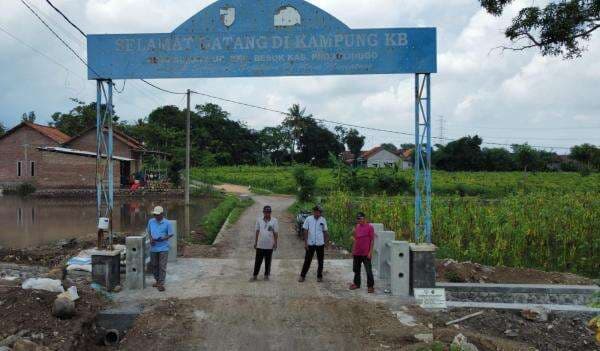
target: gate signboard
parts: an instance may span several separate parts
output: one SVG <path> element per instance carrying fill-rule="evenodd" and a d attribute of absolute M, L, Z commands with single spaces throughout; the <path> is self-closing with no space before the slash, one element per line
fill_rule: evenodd
<path fill-rule="evenodd" d="M 103 159 L 98 156 L 97 189 L 98 215 L 111 217 L 113 202 L 112 98 L 114 79 L 197 78 L 389 74 L 415 73 L 415 242 L 431 241 L 431 73 L 437 73 L 437 34 L 435 28 L 398 28 L 352 29 L 328 13 L 304 0 L 219 0 L 200 11 L 170 33 L 148 34 L 114 34 L 88 35 L 88 79 L 97 81 L 97 131 L 101 131 L 104 125 L 110 131 L 105 141 L 103 132 L 97 134 L 98 155 L 108 155 L 106 165 L 102 164 Z M 108 106 L 103 116 L 100 108 L 104 103 Z M 102 214 L 103 202 L 107 203 L 106 211 Z M 188 107 L 191 93 L 188 89 Z"/>
<path fill-rule="evenodd" d="M 329 14 L 305 1 L 297 0 L 226 0 L 216 2 L 201 11 L 169 34 L 142 34 L 88 35 L 88 55 L 90 67 L 88 79 L 186 78 L 284 76 L 417 73 L 436 73 L 436 28 L 351 29 Z"/>

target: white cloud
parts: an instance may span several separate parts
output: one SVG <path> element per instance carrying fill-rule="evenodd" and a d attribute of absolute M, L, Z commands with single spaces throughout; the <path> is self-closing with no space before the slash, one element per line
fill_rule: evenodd
<path fill-rule="evenodd" d="M 546 140 L 545 144 L 568 145 L 583 141 L 600 143 L 598 129 L 578 131 L 558 130 L 491 130 L 486 128 L 587 125 L 600 126 L 600 101 L 597 97 L 597 82 L 600 77 L 600 40 L 597 35 L 593 37 L 583 58 L 568 61 L 542 57 L 533 50 L 518 52 L 490 50 L 506 43 L 503 30 L 520 7 L 531 4 L 530 0 L 519 0 L 508 9 L 508 16 L 492 17 L 481 9 L 477 0 L 448 0 L 442 3 L 437 0 L 314 0 L 314 4 L 321 7 L 354 28 L 434 26 L 438 28 L 439 58 L 439 73 L 433 77 L 433 116 L 445 115 L 447 135 L 453 137 L 477 132 L 493 141 L 497 138 L 517 137 L 573 138 L 572 142 Z M 350 123 L 409 132 L 414 129 L 413 77 L 393 75 L 383 76 L 208 79 L 164 80 L 157 83 L 169 89 L 183 91 L 187 88 L 285 111 L 292 103 L 300 103 L 317 117 Z M 16 0 L 4 0 L 0 17 L 1 26 L 68 67 L 71 73 L 33 52 L 0 32 L 1 55 L 0 94 L 0 120 L 7 125 L 15 125 L 24 111 L 35 110 L 43 123 L 56 111 L 67 111 L 73 106 L 68 98 L 75 97 L 88 102 L 95 99 L 94 82 L 87 82 L 85 68 Z M 56 4 L 88 33 L 169 32 L 212 1 L 208 0 L 55 0 Z M 129 81 L 123 94 L 115 96 L 117 111 L 124 119 L 133 120 L 143 117 L 159 104 L 174 104 L 183 107 L 185 103 L 181 96 L 174 96 L 157 91 L 139 82 Z M 216 102 L 232 113 L 232 118 L 243 120 L 256 129 L 275 124 L 282 119 L 281 115 L 194 96 L 193 103 Z M 84 40 L 41 0 L 30 0 L 56 30 L 70 42 L 78 52 L 85 56 Z M 365 132 L 369 146 L 383 142 L 407 142 L 411 138 L 375 132 Z"/>

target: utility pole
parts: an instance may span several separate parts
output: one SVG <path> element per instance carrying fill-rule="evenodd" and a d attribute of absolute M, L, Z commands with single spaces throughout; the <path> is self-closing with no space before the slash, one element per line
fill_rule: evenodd
<path fill-rule="evenodd" d="M 191 91 L 189 88 L 187 91 L 187 103 L 186 134 L 186 158 L 185 181 L 185 203 L 186 207 L 190 205 L 190 165 L 191 143 L 191 131 L 190 133 L 191 125 Z"/>
<path fill-rule="evenodd" d="M 445 118 L 443 115 L 439 115 L 439 127 L 440 131 L 439 136 L 440 144 L 446 145 L 445 144 Z"/>

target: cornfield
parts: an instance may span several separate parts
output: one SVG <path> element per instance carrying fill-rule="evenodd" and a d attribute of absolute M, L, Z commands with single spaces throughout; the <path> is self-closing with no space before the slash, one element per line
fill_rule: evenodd
<path fill-rule="evenodd" d="M 541 192 L 527 195 L 510 195 L 498 200 L 484 200 L 476 198 L 454 197 L 433 197 L 433 241 L 439 247 L 438 256 L 477 262 L 483 264 L 538 268 L 543 270 L 572 272 L 600 278 L 600 198 L 597 193 L 581 193 L 559 194 Z M 391 197 L 377 196 L 358 198 L 343 192 L 333 192 L 325 201 L 324 205 L 333 240 L 345 246 L 350 245 L 350 235 L 356 212 L 364 211 L 371 221 L 382 223 L 391 230 L 395 231 L 398 240 L 412 240 L 414 227 L 414 209 L 411 197 Z"/>

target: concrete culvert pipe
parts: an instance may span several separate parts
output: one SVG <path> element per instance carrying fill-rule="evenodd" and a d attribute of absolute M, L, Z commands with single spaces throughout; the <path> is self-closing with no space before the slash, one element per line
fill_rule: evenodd
<path fill-rule="evenodd" d="M 110 329 L 106 331 L 104 335 L 104 344 L 107 346 L 115 346 L 119 343 L 120 339 L 120 335 L 118 330 L 114 329 Z"/>

